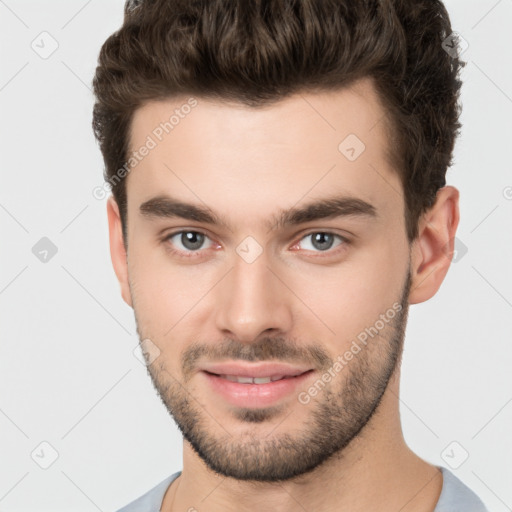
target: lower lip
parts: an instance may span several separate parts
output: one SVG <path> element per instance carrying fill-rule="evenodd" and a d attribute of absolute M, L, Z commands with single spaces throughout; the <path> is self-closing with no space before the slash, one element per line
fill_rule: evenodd
<path fill-rule="evenodd" d="M 202 371 L 212 389 L 230 403 L 236 406 L 243 407 L 260 407 L 271 406 L 281 399 L 293 393 L 302 384 L 308 379 L 313 370 L 310 370 L 298 376 L 279 380 L 263 384 L 248 384 L 233 382 L 219 376 Z"/>

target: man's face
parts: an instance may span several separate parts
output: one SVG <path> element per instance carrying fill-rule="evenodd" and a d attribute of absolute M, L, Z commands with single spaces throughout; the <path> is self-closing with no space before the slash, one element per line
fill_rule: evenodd
<path fill-rule="evenodd" d="M 409 245 L 406 237 L 402 185 L 385 158 L 387 143 L 383 129 L 383 111 L 369 81 L 362 81 L 355 87 L 332 93 L 297 95 L 261 110 L 198 99 L 168 134 L 154 130 L 189 99 L 149 103 L 134 114 L 131 137 L 132 151 L 148 143 L 148 134 L 157 143 L 127 176 L 129 293 L 124 298 L 133 306 L 152 381 L 185 437 L 210 468 L 229 477 L 267 481 L 284 480 L 309 471 L 350 443 L 371 418 L 398 363 L 404 334 L 410 281 Z M 311 208 L 299 215 L 297 211 L 322 200 L 332 200 L 327 217 L 325 208 Z M 207 211 L 215 222 L 191 212 L 178 201 Z M 225 375 L 262 378 L 254 383 L 235 382 Z"/>

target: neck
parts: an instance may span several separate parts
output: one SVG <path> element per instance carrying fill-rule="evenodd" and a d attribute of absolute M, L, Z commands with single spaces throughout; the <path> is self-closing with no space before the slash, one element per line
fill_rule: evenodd
<path fill-rule="evenodd" d="M 409 449 L 404 440 L 399 419 L 398 398 L 399 378 L 397 374 L 390 383 L 377 410 L 360 434 L 340 453 L 334 455 L 313 471 L 284 482 L 255 482 L 241 481 L 218 474 L 210 470 L 186 441 L 184 445 L 182 474 L 168 489 L 162 505 L 162 512 L 206 509 L 210 512 L 245 512 L 261 510 L 262 505 L 276 512 L 290 512 L 300 510 L 349 510 L 353 512 L 376 510 L 383 512 L 433 512 L 442 488 L 442 475 L 438 469 L 422 460 Z"/>

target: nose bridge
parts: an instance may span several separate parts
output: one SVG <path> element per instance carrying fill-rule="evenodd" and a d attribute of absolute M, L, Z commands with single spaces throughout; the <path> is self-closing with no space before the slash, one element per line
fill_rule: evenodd
<path fill-rule="evenodd" d="M 286 289 L 270 269 L 266 254 L 262 253 L 253 259 L 244 257 L 244 253 L 235 255 L 232 269 L 223 281 L 216 314 L 217 327 L 224 331 L 229 331 L 230 335 L 242 342 L 250 342 L 256 339 L 262 332 L 273 329 L 283 332 L 291 328 L 291 317 L 290 304 L 286 297 Z"/>

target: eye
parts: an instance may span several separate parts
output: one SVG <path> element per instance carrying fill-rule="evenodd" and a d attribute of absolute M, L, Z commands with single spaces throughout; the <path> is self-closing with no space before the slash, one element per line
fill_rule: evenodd
<path fill-rule="evenodd" d="M 170 246 L 170 251 L 186 257 L 199 256 L 202 250 L 214 247 L 219 247 L 205 234 L 199 231 L 191 230 L 183 230 L 166 235 L 163 241 Z M 339 246 L 349 244 L 348 240 L 340 235 L 330 232 L 316 231 L 308 234 L 302 237 L 299 242 L 294 245 L 291 249 L 300 248 L 310 251 L 324 253 L 328 252 L 332 254 L 336 252 L 330 250 Z M 305 243 L 303 241 L 310 241 Z"/>
<path fill-rule="evenodd" d="M 310 240 L 310 242 L 303 245 L 302 249 L 311 250 L 317 252 L 326 252 L 333 248 L 348 242 L 348 240 L 341 236 L 333 233 L 320 231 L 310 233 L 303 237 L 299 243 L 305 240 Z M 337 238 L 340 241 L 335 245 L 334 245 Z M 298 245 L 297 243 L 294 247 Z"/>
<path fill-rule="evenodd" d="M 184 230 L 167 235 L 164 239 L 164 242 L 169 241 L 171 245 L 177 247 L 177 249 L 172 248 L 171 250 L 175 252 L 188 253 L 192 253 L 197 252 L 201 249 L 205 249 L 210 248 L 213 244 L 212 242 L 205 234 L 198 231 L 188 230 Z M 210 241 L 210 246 L 202 247 L 206 240 Z"/>

